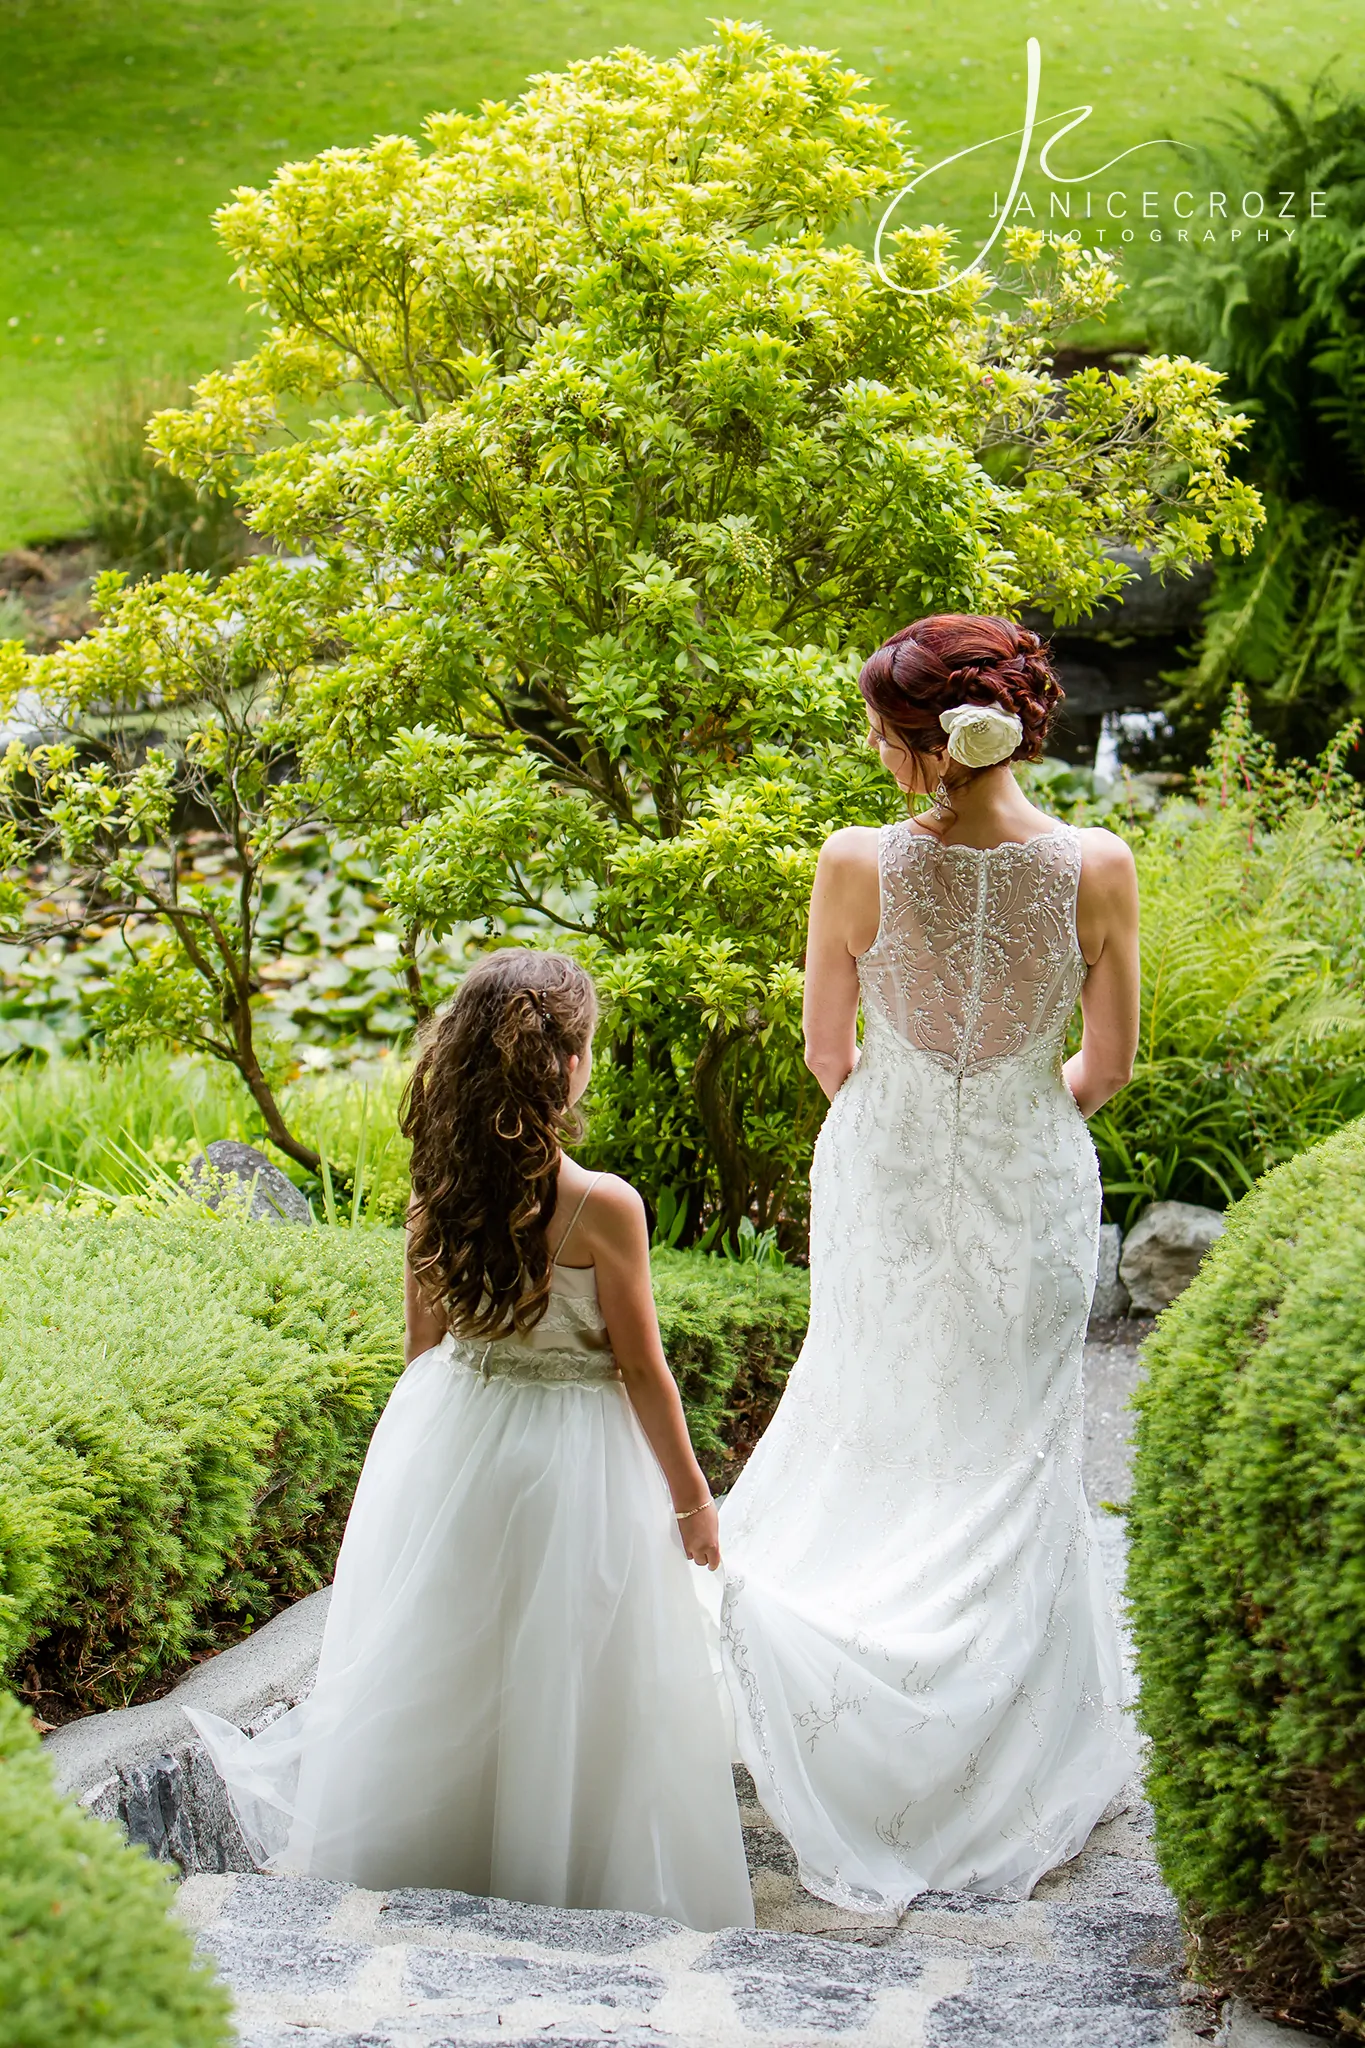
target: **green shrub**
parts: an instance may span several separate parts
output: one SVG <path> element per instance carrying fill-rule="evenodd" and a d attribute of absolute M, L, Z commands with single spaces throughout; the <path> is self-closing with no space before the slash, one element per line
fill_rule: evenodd
<path fill-rule="evenodd" d="M 370 1432 L 402 1362 L 402 1237 L 396 1230 L 294 1229 L 81 1212 L 18 1218 L 0 1231 L 0 1659 L 34 1700 L 84 1708 L 118 1704 L 328 1579 Z M 655 1271 L 661 1323 L 707 1471 L 721 1484 L 767 1421 L 806 1325 L 805 1275 L 689 1254 L 659 1253 Z"/>
<path fill-rule="evenodd" d="M 88 1817 L 56 1792 L 31 1723 L 15 1701 L 0 1693 L 0 2048 L 221 2048 L 231 2040 L 228 1996 L 194 1957 L 189 1935 L 170 1918 L 171 1889 L 165 1869 L 125 1844 L 112 1826 Z"/>
<path fill-rule="evenodd" d="M 1281 764 L 1250 726 L 1239 698 L 1226 715 L 1207 764 L 1194 778 L 1194 802 L 1179 798 L 1144 820 L 1112 818 L 1133 842 L 1142 906 L 1141 1025 L 1132 1083 L 1091 1120 L 1110 1217 L 1126 1226 L 1148 1201 L 1175 1198 L 1222 1207 L 1251 1189 L 1261 1175 L 1365 1112 L 1365 921 L 1361 910 L 1365 806 L 1336 749 L 1315 765 Z"/>
<path fill-rule="evenodd" d="M 123 1703 L 146 1681 L 179 1667 L 225 1627 L 239 1630 L 327 1579 L 369 1433 L 401 1363 L 401 1241 L 395 1232 L 292 1229 L 81 1215 L 16 1219 L 0 1234 L 0 1660 L 12 1670 L 22 1660 L 26 1689 L 88 1707 Z"/>
<path fill-rule="evenodd" d="M 654 1289 L 665 1350 L 680 1387 L 697 1453 L 714 1487 L 728 1484 L 736 1475 L 771 1417 L 805 1333 L 809 1303 L 809 1275 L 798 1268 L 744 1264 L 692 1252 L 659 1251 L 653 1254 Z"/>
<path fill-rule="evenodd" d="M 1205 1974 L 1233 1982 L 1266 2007 L 1365 2039 L 1365 1479 L 1365 1121 L 1356 1123 L 1274 1172 L 1229 1215 L 1229 1227 L 1192 1286 L 1163 1317 L 1147 1349 L 1148 1375 L 1139 1404 L 1130 1588 L 1142 1683 L 1141 1716 L 1154 1745 L 1150 1781 L 1162 1868 L 1191 1922 Z"/>

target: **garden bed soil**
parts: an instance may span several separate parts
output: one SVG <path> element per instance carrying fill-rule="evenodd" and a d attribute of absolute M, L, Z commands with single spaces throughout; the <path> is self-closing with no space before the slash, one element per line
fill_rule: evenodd
<path fill-rule="evenodd" d="M 0 558 L 0 592 L 7 601 L 10 615 L 2 637 L 19 637 L 21 613 L 23 618 L 22 635 L 30 652 L 43 653 L 89 632 L 98 623 L 91 601 L 93 578 L 104 565 L 91 539 L 79 536 L 35 546 L 14 548 Z"/>

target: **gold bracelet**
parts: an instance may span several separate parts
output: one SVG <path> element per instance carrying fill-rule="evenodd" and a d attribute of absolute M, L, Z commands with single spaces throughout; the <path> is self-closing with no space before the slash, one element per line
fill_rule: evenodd
<path fill-rule="evenodd" d="M 679 1512 L 675 1511 L 675 1519 L 680 1522 L 684 1520 L 689 1519 L 714 1505 L 714 1498 L 709 1498 L 697 1507 L 690 1510 Z"/>

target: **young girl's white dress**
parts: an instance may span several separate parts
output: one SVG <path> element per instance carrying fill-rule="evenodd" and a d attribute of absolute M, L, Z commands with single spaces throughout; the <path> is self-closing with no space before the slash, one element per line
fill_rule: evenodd
<path fill-rule="evenodd" d="M 216 1715 L 189 1713 L 226 1783 L 245 1836 L 262 1867 L 346 1880 L 366 1888 L 435 1887 L 559 1906 L 626 1909 L 675 1919 L 702 1930 L 752 1923 L 752 1906 L 730 1768 L 729 1737 L 708 1659 L 705 1633 L 665 1482 L 622 1384 L 599 1307 L 594 1270 L 554 1266 L 549 1312 L 529 1334 L 486 1343 L 448 1337 L 411 1362 L 395 1388 L 370 1445 L 341 1550 L 314 1692 L 252 1739 Z"/>

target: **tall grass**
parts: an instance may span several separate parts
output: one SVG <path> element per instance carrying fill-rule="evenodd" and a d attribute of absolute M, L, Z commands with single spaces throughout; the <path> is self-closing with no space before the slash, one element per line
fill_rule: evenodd
<path fill-rule="evenodd" d="M 110 565 L 126 570 L 134 578 L 187 570 L 221 574 L 245 557 L 252 540 L 229 499 L 217 494 L 199 495 L 193 486 L 155 463 L 146 445 L 146 425 L 153 411 L 186 402 L 186 387 L 170 379 L 123 379 L 105 389 L 73 425 L 77 486 L 85 520 Z"/>
<path fill-rule="evenodd" d="M 65 1200 L 73 1188 L 99 1189 L 114 1197 L 142 1192 L 158 1167 L 170 1178 L 207 1143 L 227 1137 L 265 1147 L 256 1108 L 235 1075 L 210 1061 L 144 1048 L 124 1062 L 102 1069 L 96 1060 L 79 1057 L 5 1067 L 0 1074 L 0 1186 L 29 1201 Z M 398 1060 L 383 1059 L 335 1072 L 304 1076 L 283 1090 L 287 1115 L 329 1163 L 333 1203 L 339 1220 L 395 1222 L 402 1216 L 408 1193 L 406 1144 L 398 1130 L 397 1107 L 407 1070 Z M 309 1193 L 320 1217 L 327 1214 L 328 1191 L 282 1161 Z"/>

